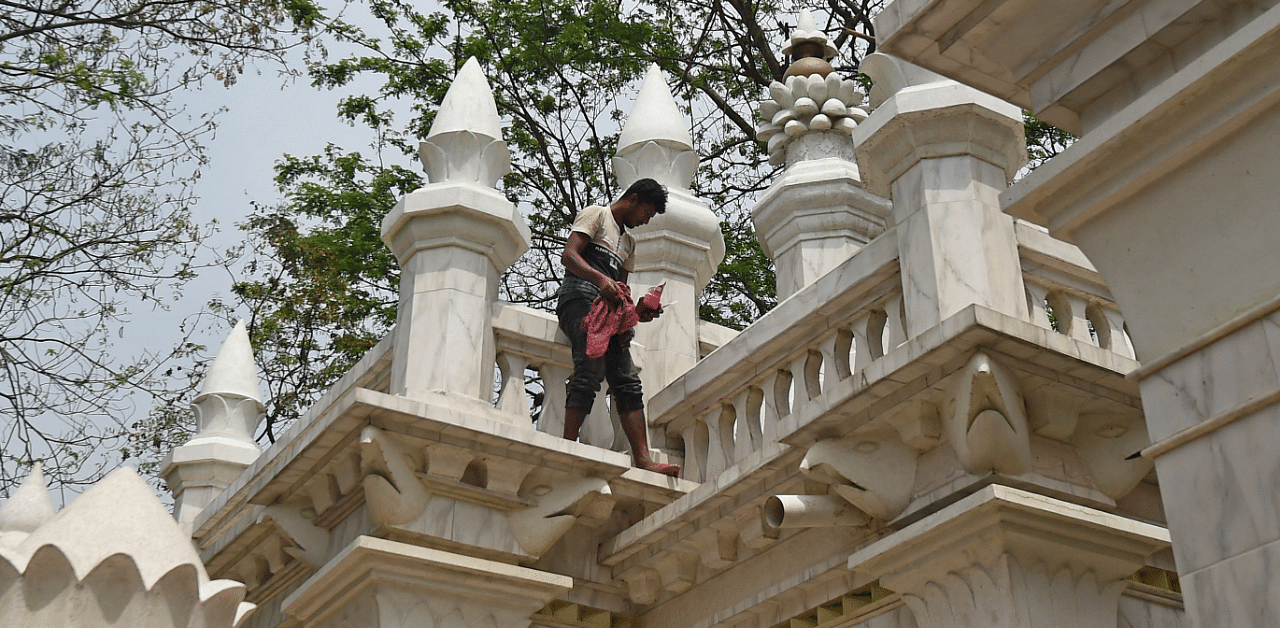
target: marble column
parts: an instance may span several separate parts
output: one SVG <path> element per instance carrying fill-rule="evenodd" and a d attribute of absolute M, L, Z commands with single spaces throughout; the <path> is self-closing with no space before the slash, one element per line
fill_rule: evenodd
<path fill-rule="evenodd" d="M 441 626 L 465 626 L 471 628 L 526 628 L 531 624 L 533 614 L 574 585 L 572 577 L 361 535 L 282 603 L 283 612 L 297 620 L 303 628 L 435 628 Z"/>
<path fill-rule="evenodd" d="M 249 466 L 257 459 L 261 451 L 254 438 L 254 432 L 264 416 L 265 407 L 260 395 L 257 369 L 245 324 L 241 320 L 233 329 L 212 364 L 192 405 L 197 424 L 196 433 L 184 444 L 170 451 L 161 465 L 161 474 L 174 498 L 174 517 L 186 526 Z"/>
<path fill-rule="evenodd" d="M 919 68 L 903 69 L 910 64 L 884 55 L 870 55 L 862 68 L 876 80 L 899 88 L 889 95 L 854 132 L 862 174 L 872 192 L 893 196 L 892 224 L 896 227 L 900 250 L 908 337 L 915 336 L 973 303 L 1019 318 L 1028 319 L 1027 305 L 1012 218 L 1001 213 L 999 195 L 1026 160 L 1022 120 L 1019 108 L 938 75 L 924 76 Z"/>
<path fill-rule="evenodd" d="M 790 151 L 804 157 L 789 165 L 764 194 L 751 213 L 763 250 L 775 263 L 777 298 L 783 300 L 821 277 L 850 257 L 883 231 L 890 208 L 888 200 L 864 189 L 857 167 L 853 160 L 853 142 L 848 133 L 825 132 L 813 133 L 790 146 Z"/>
<path fill-rule="evenodd" d="M 477 62 L 473 58 L 463 66 L 445 98 L 419 153 L 431 183 L 405 196 L 383 220 L 383 240 L 395 254 L 402 268 L 391 378 L 391 393 L 416 398 L 437 390 L 491 401 L 495 351 L 490 310 L 497 297 L 498 280 L 502 272 L 529 248 L 530 231 L 516 207 L 493 187 L 510 168 L 510 153 L 502 138 L 495 101 Z"/>
<path fill-rule="evenodd" d="M 920 628 L 1036 628 L 1070 626 L 1077 628 L 1115 628 L 1120 597 L 1127 585 L 1124 579 L 1142 567 L 1149 555 L 1168 546 L 1168 533 L 1160 527 L 999 485 L 991 485 L 855 553 L 849 560 L 850 568 L 901 594 Z"/>
<path fill-rule="evenodd" d="M 619 148 L 612 164 L 622 191 L 639 178 L 652 178 L 667 187 L 669 196 L 666 211 L 633 232 L 637 245 L 630 283 L 637 298 L 648 288 L 665 282 L 663 303 L 674 303 L 658 320 L 637 326 L 636 342 L 643 347 L 641 378 L 647 398 L 690 369 L 699 359 L 697 326 L 699 296 L 725 255 L 725 247 L 719 221 L 707 204 L 696 197 L 689 187 L 698 164 L 687 125 L 660 70 L 654 64 L 647 73 L 619 139 Z M 660 448 L 662 435 L 653 433 L 650 441 Z"/>

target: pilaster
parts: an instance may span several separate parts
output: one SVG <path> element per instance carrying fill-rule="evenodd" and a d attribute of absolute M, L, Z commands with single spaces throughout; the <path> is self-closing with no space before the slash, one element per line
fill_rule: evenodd
<path fill-rule="evenodd" d="M 530 231 L 514 205 L 492 187 L 510 168 L 510 154 L 501 136 L 495 101 L 475 59 L 467 61 L 449 90 L 426 140 L 421 144 L 420 156 L 431 183 L 403 198 L 383 221 L 383 240 L 395 254 L 402 268 L 390 392 L 416 398 L 433 391 L 443 391 L 489 400 L 495 356 L 491 311 L 501 273 L 529 248 Z"/>
<path fill-rule="evenodd" d="M 697 330 L 699 297 L 725 255 L 725 246 L 719 220 L 709 207 L 688 189 L 699 162 L 685 121 L 660 70 L 655 65 L 650 67 L 619 140 L 619 148 L 612 164 L 622 190 L 640 178 L 651 177 L 668 188 L 667 210 L 633 232 L 636 243 L 634 270 L 629 279 L 637 298 L 650 287 L 665 282 L 663 303 L 673 303 L 659 319 L 636 327 L 636 341 L 644 347 L 642 381 L 646 394 L 651 396 L 693 366 L 699 358 Z"/>
<path fill-rule="evenodd" d="M 999 195 L 1026 159 L 1021 112 L 1014 106 L 960 84 L 936 77 L 922 84 L 906 85 L 890 96 L 855 131 L 859 160 L 869 188 L 874 192 L 893 195 L 892 217 L 900 247 L 908 336 L 914 336 L 974 303 L 1026 320 L 1028 315 L 1013 220 L 1000 212 Z M 895 67 L 906 63 L 883 55 L 871 55 L 863 68 L 875 78 L 883 74 L 918 75 Z"/>
<path fill-rule="evenodd" d="M 262 454 L 252 435 L 263 417 L 265 408 L 260 396 L 257 371 L 245 323 L 241 320 L 233 329 L 213 363 L 192 406 L 197 424 L 197 431 L 188 442 L 170 451 L 162 465 L 161 474 L 175 499 L 174 516 L 181 523 L 188 524 L 250 465 Z"/>
<path fill-rule="evenodd" d="M 835 52 L 815 24 L 809 10 L 802 10 L 798 17 L 798 27 L 785 54 L 796 53 L 796 61 L 788 68 L 786 80 L 772 82 L 758 111 L 764 121 L 757 130 L 757 139 L 768 142 L 771 164 L 787 163 L 787 167 L 764 193 L 751 215 L 764 252 L 774 261 L 778 300 L 785 299 L 829 272 L 883 232 L 890 207 L 887 199 L 865 190 L 856 161 L 852 130 L 867 116 L 859 107 L 865 97 L 854 81 L 836 74 L 828 61 Z"/>

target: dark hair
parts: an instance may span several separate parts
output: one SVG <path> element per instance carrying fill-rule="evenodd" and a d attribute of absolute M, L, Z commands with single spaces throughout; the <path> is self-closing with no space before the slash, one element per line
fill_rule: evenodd
<path fill-rule="evenodd" d="M 633 183 L 623 195 L 625 199 L 633 194 L 637 195 L 640 203 L 647 203 L 652 205 L 658 214 L 665 213 L 668 195 L 665 187 L 651 178 L 642 178 Z"/>

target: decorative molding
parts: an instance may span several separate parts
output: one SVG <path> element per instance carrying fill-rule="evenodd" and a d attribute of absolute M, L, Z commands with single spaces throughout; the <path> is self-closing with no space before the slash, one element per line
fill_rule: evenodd
<path fill-rule="evenodd" d="M 978 351 L 963 368 L 955 374 L 947 409 L 942 418 L 947 438 L 963 467 L 971 473 L 981 474 L 994 470 L 1001 473 L 1015 475 L 1028 471 L 1032 464 L 1030 438 L 1024 399 L 1017 381 L 1009 371 L 993 358 Z"/>

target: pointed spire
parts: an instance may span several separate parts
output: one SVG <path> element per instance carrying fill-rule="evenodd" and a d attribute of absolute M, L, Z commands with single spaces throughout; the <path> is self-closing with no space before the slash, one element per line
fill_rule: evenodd
<path fill-rule="evenodd" d="M 427 137 L 428 139 L 441 134 L 460 131 L 468 131 L 495 139 L 502 139 L 500 120 L 492 91 L 477 60 L 472 56 L 465 63 L 456 76 L 445 96 Z"/>
<path fill-rule="evenodd" d="M 50 496 L 42 470 L 41 462 L 37 462 L 27 477 L 7 501 L 0 505 L 0 545 L 15 545 L 28 534 L 34 531 L 55 516 L 56 510 Z M 5 538 L 14 533 L 22 538 L 12 539 Z"/>
<path fill-rule="evenodd" d="M 688 126 L 660 69 L 656 64 L 651 64 L 641 86 L 630 114 L 619 137 L 617 153 L 623 155 L 636 145 L 654 141 L 677 148 L 692 150 L 693 146 Z"/>
<path fill-rule="evenodd" d="M 250 399 L 262 404 L 257 369 L 244 320 L 240 320 L 230 334 L 220 350 L 202 384 L 201 389 L 194 402 L 198 402 L 209 395 Z"/>
<path fill-rule="evenodd" d="M 487 187 L 495 187 L 500 178 L 510 172 L 510 150 L 502 139 L 501 124 L 494 96 L 477 60 L 472 56 L 462 67 L 448 90 L 427 136 L 419 145 L 419 158 L 431 183 L 474 183 Z"/>

